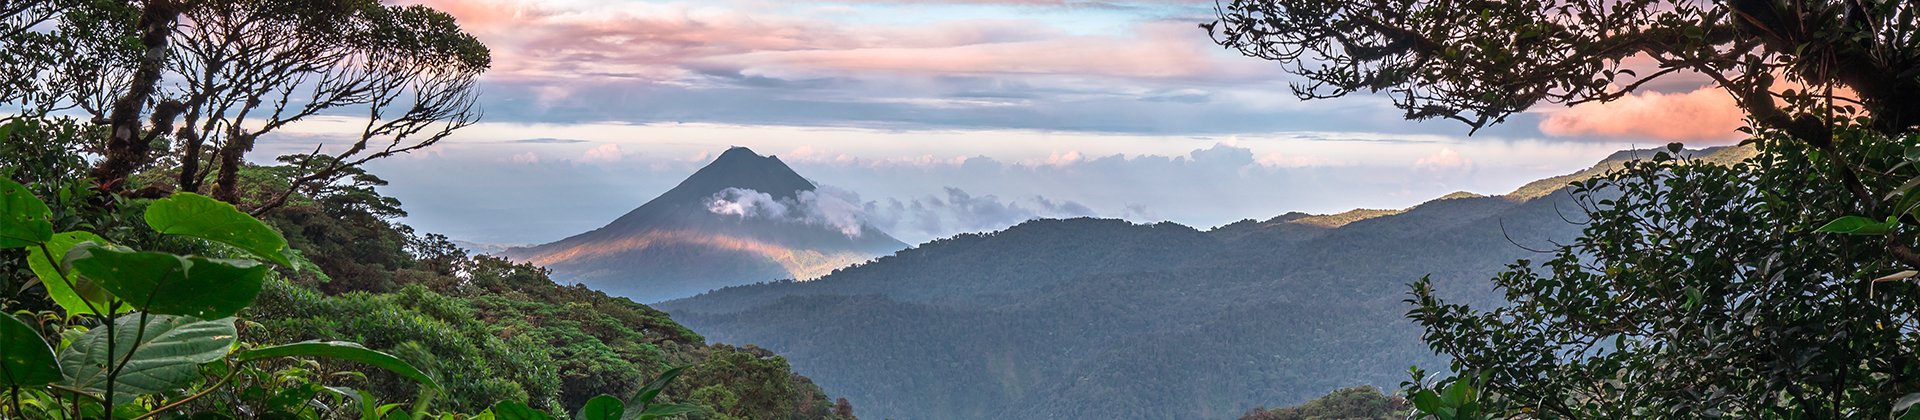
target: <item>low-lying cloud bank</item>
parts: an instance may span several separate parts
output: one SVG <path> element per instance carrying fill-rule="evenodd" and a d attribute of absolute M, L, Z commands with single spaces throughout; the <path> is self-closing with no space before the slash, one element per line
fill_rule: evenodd
<path fill-rule="evenodd" d="M 951 235 L 955 233 L 995 230 L 1037 218 L 1059 218 L 1100 215 L 1085 205 L 1070 200 L 1056 200 L 1037 195 L 1021 200 L 1005 200 L 993 194 L 975 195 L 956 187 L 943 187 L 944 196 L 929 195 L 903 200 L 895 198 L 862 202 L 859 193 L 823 185 L 813 191 L 800 191 L 792 198 L 779 198 L 770 193 L 740 188 L 728 188 L 713 195 L 706 203 L 707 211 L 720 215 L 771 220 L 820 226 L 835 229 L 850 238 L 860 238 L 865 226 L 871 226 L 897 237 L 913 240 Z M 1129 208 L 1126 212 L 1143 212 L 1144 208 Z"/>

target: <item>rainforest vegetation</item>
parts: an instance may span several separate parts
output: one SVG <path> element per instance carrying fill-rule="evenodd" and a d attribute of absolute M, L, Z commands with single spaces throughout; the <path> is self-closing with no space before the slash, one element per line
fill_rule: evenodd
<path fill-rule="evenodd" d="M 592 418 L 853 418 L 850 403 L 832 400 L 779 356 L 760 348 L 713 345 L 654 309 L 577 286 L 557 285 L 538 267 L 465 253 L 442 236 L 415 231 L 395 221 L 405 215 L 400 202 L 376 191 L 386 182 L 361 168 L 370 161 L 422 149 L 477 121 L 475 78 L 490 66 L 490 52 L 445 14 L 427 7 L 386 5 L 372 0 L 280 1 L 127 1 L 29 0 L 0 3 L 0 109 L 0 216 L 0 352 L 0 418 Z M 366 128 L 341 138 L 315 140 L 300 154 L 262 156 L 254 149 L 286 126 L 316 119 L 355 120 Z"/>
<path fill-rule="evenodd" d="M 1381 366 L 1438 355 L 1442 364 L 1412 368 L 1401 390 L 1346 389 L 1290 408 L 1246 412 L 1248 418 L 1676 418 L 1920 418 L 1920 159 L 1920 3 L 1895 0 L 1227 0 L 1204 33 L 1225 48 L 1282 65 L 1303 100 L 1382 94 L 1411 119 L 1460 122 L 1476 133 L 1540 107 L 1609 102 L 1675 83 L 1717 88 L 1748 116 L 1738 159 L 1703 159 L 1675 144 L 1576 180 L 1553 197 L 1450 197 L 1400 213 L 1314 228 L 1282 218 L 1201 231 L 1174 225 L 1044 220 L 996 234 L 955 237 L 813 281 L 731 288 L 674 304 L 694 322 L 753 335 L 841 311 L 868 310 L 833 333 L 768 343 L 897 369 L 855 372 L 869 396 L 903 390 L 941 397 L 883 402 L 891 414 L 927 409 L 949 417 L 1221 414 L 1252 396 L 1304 399 L 1327 392 L 1328 370 L 1376 381 Z M 477 80 L 494 63 L 491 51 L 440 10 L 368 0 L 23 0 L 0 2 L 0 294 L 0 417 L 38 418 L 852 418 L 851 402 L 832 399 L 770 350 L 714 344 L 650 307 L 577 286 L 556 285 L 541 268 L 463 252 L 446 238 L 398 224 L 405 211 L 364 164 L 431 147 L 479 120 Z M 1504 215 L 1553 213 L 1579 232 L 1505 266 L 1461 267 L 1468 252 L 1512 245 Z M 876 326 L 924 333 L 892 347 L 851 340 Z M 283 136 L 288 128 L 319 120 L 357 128 L 325 137 Z M 926 364 L 953 337 L 976 338 L 962 359 Z M 1237 389 L 1162 400 L 1128 399 L 1206 386 Z M 1054 331 L 1095 331 L 1112 341 L 1075 340 Z M 1415 335 L 1426 348 L 1409 351 L 1392 340 Z M 1311 276 L 1365 270 L 1341 283 Z M 1485 271 L 1488 283 L 1443 278 Z M 1232 286 L 1197 290 L 1188 285 L 1220 279 Z M 1024 351 L 1059 355 L 1057 360 L 1012 357 Z M 956 368 L 978 376 L 924 374 Z M 859 344 L 869 353 L 829 351 Z"/>
<path fill-rule="evenodd" d="M 1305 80 L 1293 90 L 1304 100 L 1382 91 L 1411 119 L 1452 119 L 1478 130 L 1540 105 L 1603 102 L 1637 94 L 1654 83 L 1686 79 L 1724 92 L 1747 114 L 1746 141 L 1759 154 L 1737 163 L 1698 162 L 1666 152 L 1572 187 L 1578 209 L 1569 220 L 1584 224 L 1580 237 L 1513 264 L 1492 279 L 1506 302 L 1475 306 L 1444 298 L 1427 280 L 1414 283 L 1409 318 L 1423 326 L 1428 346 L 1453 360 L 1446 370 L 1416 376 L 1405 391 L 1420 414 L 1445 419 L 1529 417 L 1608 418 L 1877 418 L 1920 416 L 1920 364 L 1914 363 L 1920 336 L 1917 235 L 1920 223 L 1920 18 L 1915 2 L 1878 0 L 1592 1 L 1236 0 L 1222 5 L 1219 20 L 1203 25 L 1219 44 L 1250 56 L 1281 62 Z"/>

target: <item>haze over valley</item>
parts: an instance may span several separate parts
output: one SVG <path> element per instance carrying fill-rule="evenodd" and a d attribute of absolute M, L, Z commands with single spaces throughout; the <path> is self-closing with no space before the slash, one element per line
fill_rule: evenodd
<path fill-rule="evenodd" d="M 298 419 L 683 420 L 1141 420 L 1920 419 L 1920 76 L 1920 2 L 1900 0 L 1576 0 L 1526 1 L 1231 0 L 0 0 L 0 373 L 0 420 Z"/>

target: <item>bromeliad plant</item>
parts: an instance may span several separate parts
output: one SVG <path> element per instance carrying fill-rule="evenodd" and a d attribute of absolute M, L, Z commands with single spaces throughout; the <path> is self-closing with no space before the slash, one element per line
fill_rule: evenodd
<path fill-rule="evenodd" d="M 50 208 L 21 184 L 0 177 L 0 249 L 26 248 L 33 279 L 64 312 L 57 331 L 44 331 L 12 314 L 0 317 L 0 386 L 5 386 L 0 413 L 19 418 L 150 418 L 166 415 L 197 415 L 194 402 L 223 389 L 237 376 L 260 371 L 251 365 L 265 360 L 297 357 L 341 359 L 381 368 L 437 389 L 434 379 L 396 357 L 348 342 L 318 341 L 251 347 L 237 342 L 236 314 L 252 304 L 271 272 L 270 265 L 292 266 L 295 259 L 284 238 L 265 224 L 226 203 L 186 192 L 152 202 L 145 210 L 144 223 L 161 236 L 183 238 L 219 256 L 185 255 L 132 249 L 87 231 L 55 232 Z"/>

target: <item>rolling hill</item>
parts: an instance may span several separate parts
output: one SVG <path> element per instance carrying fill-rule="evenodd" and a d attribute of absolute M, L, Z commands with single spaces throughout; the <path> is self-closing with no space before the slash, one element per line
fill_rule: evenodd
<path fill-rule="evenodd" d="M 1640 154 L 1622 152 L 1581 173 L 1530 184 L 1508 195 L 1451 194 L 1407 209 L 1354 211 L 1335 215 L 1288 214 L 1263 221 L 1248 220 L 1202 231 L 1172 223 L 1140 224 L 1104 219 L 1034 220 L 1002 231 L 938 240 L 808 282 L 779 282 L 733 287 L 656 305 L 715 341 L 754 344 L 778 351 L 827 389 L 848 396 L 870 416 L 908 419 L 1039 418 L 1233 418 L 1252 407 L 1295 404 L 1343 387 L 1368 384 L 1390 389 L 1407 378 L 1407 366 L 1446 367 L 1419 340 L 1420 331 L 1404 318 L 1409 282 L 1430 274 L 1437 288 L 1466 303 L 1492 304 L 1498 301 L 1485 280 L 1514 260 L 1537 256 L 1531 250 L 1576 236 L 1581 228 L 1562 216 L 1578 211 L 1561 188 L 1574 179 L 1594 176 Z M 1721 149 L 1697 153 L 1705 159 L 1735 159 L 1744 149 Z"/>

